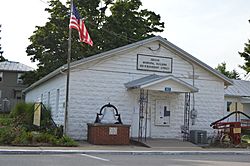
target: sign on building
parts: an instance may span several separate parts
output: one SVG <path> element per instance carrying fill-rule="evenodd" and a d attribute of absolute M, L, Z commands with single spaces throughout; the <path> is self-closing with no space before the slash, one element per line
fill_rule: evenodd
<path fill-rule="evenodd" d="M 148 55 L 138 54 L 137 57 L 137 70 L 155 71 L 168 73 L 172 73 L 172 58 L 160 56 L 156 56 Z"/>

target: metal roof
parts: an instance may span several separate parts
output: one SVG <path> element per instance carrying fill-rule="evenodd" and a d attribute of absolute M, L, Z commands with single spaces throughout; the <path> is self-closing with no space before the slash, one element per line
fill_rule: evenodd
<path fill-rule="evenodd" d="M 140 86 L 145 84 L 153 82 L 159 80 L 163 78 L 163 76 L 155 75 L 157 74 L 153 74 L 145 77 L 143 77 L 139 79 L 134 80 L 124 84 L 126 88 L 140 88 Z"/>
<path fill-rule="evenodd" d="M 198 92 L 198 88 L 195 87 L 191 85 L 184 81 L 180 80 L 180 79 L 173 76 L 174 75 L 165 76 L 161 76 L 154 74 L 134 80 L 124 84 L 126 88 L 130 89 L 139 88 L 145 88 L 154 84 L 155 84 L 168 80 L 172 80 L 181 85 L 189 89 L 193 92 Z"/>
<path fill-rule="evenodd" d="M 19 62 L 9 61 L 2 61 L 4 62 L 0 62 L 0 71 L 22 71 L 22 72 L 34 70 L 34 69 L 30 67 Z"/>
<path fill-rule="evenodd" d="M 225 96 L 230 96 L 245 97 L 250 97 L 250 81 L 240 80 L 232 80 L 234 84 L 230 86 L 225 89 Z"/>
<path fill-rule="evenodd" d="M 166 47 L 177 53 L 178 55 L 186 60 L 194 63 L 205 69 L 224 81 L 225 85 L 232 85 L 233 83 L 231 80 L 216 70 L 206 64 L 180 48 L 176 46 L 170 42 L 166 39 L 159 36 L 156 36 L 130 44 L 117 48 L 101 53 L 85 58 L 82 59 L 71 63 L 71 68 L 76 68 L 77 66 L 85 64 L 89 62 L 97 60 L 103 58 L 112 56 L 125 51 L 129 49 L 136 48 L 139 46 L 141 46 L 151 42 L 158 41 L 162 44 L 161 45 Z M 26 92 L 30 90 L 48 80 L 59 74 L 63 71 L 67 70 L 67 64 L 65 64 L 47 75 L 36 82 L 24 90 L 24 92 Z"/>

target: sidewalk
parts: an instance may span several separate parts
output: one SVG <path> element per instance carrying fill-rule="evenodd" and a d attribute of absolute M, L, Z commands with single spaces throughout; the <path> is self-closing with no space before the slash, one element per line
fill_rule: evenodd
<path fill-rule="evenodd" d="M 236 155 L 238 154 L 243 155 L 250 155 L 250 149 L 236 148 L 203 148 L 193 144 L 189 142 L 185 142 L 177 140 L 163 140 L 159 139 L 157 140 L 148 140 L 146 143 L 148 147 L 139 146 L 134 144 L 121 146 L 115 145 L 94 145 L 90 144 L 85 141 L 81 141 L 79 147 L 31 147 L 9 146 L 0 146 L 0 154 L 105 154 L 111 154 L 120 155 L 124 154 L 129 155 L 188 155 L 197 155 L 212 154 L 217 155 L 215 154 Z"/>

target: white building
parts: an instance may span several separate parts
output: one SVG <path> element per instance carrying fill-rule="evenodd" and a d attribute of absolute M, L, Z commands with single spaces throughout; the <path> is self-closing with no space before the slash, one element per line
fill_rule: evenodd
<path fill-rule="evenodd" d="M 224 109 L 224 88 L 234 83 L 232 81 L 209 66 L 163 38 L 158 36 L 131 44 L 99 54 L 71 63 L 69 104 L 68 117 L 68 134 L 75 139 L 87 139 L 87 123 L 93 123 L 98 112 L 103 105 L 110 103 L 117 107 L 122 119 L 123 123 L 132 125 L 130 133 L 132 137 L 145 136 L 153 138 L 174 138 L 181 139 L 183 135 L 182 131 L 195 130 L 205 130 L 209 134 L 213 131 L 209 124 L 220 118 L 225 114 Z M 64 124 L 66 76 L 67 65 L 64 65 L 30 86 L 25 90 L 27 102 L 36 101 L 41 101 L 51 107 L 54 121 L 59 124 Z"/>
<path fill-rule="evenodd" d="M 225 116 L 232 112 L 236 111 L 240 111 L 250 116 L 250 81 L 240 80 L 233 80 L 233 85 L 225 89 L 225 112 L 224 114 Z M 226 120 L 231 121 L 239 121 L 243 119 L 248 119 L 246 116 L 242 115 L 236 115 L 238 116 L 236 119 L 236 116 L 231 116 Z"/>

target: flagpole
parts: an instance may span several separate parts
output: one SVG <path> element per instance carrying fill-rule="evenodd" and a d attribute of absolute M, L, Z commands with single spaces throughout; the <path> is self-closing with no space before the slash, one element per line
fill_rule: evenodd
<path fill-rule="evenodd" d="M 68 45 L 68 49 L 67 66 L 67 72 L 66 89 L 66 93 L 65 106 L 64 123 L 64 135 L 67 135 L 67 131 L 68 117 L 69 99 L 69 86 L 70 74 L 70 70 L 71 54 L 71 28 L 69 28 L 69 32 Z M 72 12 L 72 8 L 73 0 L 70 0 L 70 16 Z"/>

